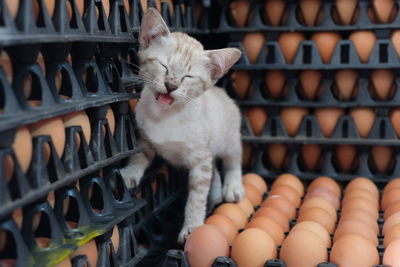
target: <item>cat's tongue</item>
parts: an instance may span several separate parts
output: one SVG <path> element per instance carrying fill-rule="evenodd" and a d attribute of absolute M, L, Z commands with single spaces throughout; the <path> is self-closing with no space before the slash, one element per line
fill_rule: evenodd
<path fill-rule="evenodd" d="M 158 94 L 157 100 L 162 104 L 169 105 L 171 105 L 174 99 L 173 99 L 169 93 L 161 94 L 162 93 Z"/>

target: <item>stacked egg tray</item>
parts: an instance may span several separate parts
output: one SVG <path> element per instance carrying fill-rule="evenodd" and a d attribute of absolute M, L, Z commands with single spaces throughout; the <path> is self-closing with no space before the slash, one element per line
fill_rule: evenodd
<path fill-rule="evenodd" d="M 72 266 L 97 266 L 135 266 L 161 243 L 173 240 L 168 234 L 178 232 L 180 225 L 171 219 L 185 196 L 182 183 L 178 182 L 183 173 L 164 166 L 159 162 L 154 164 L 140 185 L 132 190 L 128 190 L 117 170 L 126 163 L 128 157 L 140 151 L 137 142 L 134 110 L 142 84 L 137 75 L 137 35 L 143 13 L 142 4 L 157 7 L 155 1 L 119 0 L 53 0 L 15 1 L 0 0 L 0 266 Z M 194 1 L 174 1 L 169 8 L 167 3 L 159 3 L 159 9 L 169 25 L 174 29 L 200 34 L 207 32 L 207 23 L 194 22 Z M 50 135 L 29 136 L 29 144 L 15 143 L 20 129 L 54 120 L 61 122 L 63 116 L 76 114 L 86 117 L 88 122 L 64 127 L 56 134 Z M 199 13 L 201 20 L 207 22 L 207 6 Z M 29 158 L 28 162 L 20 162 L 23 157 Z M 58 137 L 62 139 L 61 154 Z M 20 146 L 18 155 L 15 150 L 16 145 Z M 53 126 L 46 130 L 56 130 Z"/>

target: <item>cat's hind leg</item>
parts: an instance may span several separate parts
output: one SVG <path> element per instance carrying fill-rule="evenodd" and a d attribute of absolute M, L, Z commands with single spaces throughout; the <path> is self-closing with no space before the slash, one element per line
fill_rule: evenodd
<path fill-rule="evenodd" d="M 230 146 L 227 152 L 221 157 L 223 161 L 225 176 L 224 175 L 223 196 L 225 201 L 230 202 L 238 202 L 242 200 L 244 196 L 244 190 L 242 180 L 242 171 L 241 166 L 242 154 L 241 141 L 237 142 L 233 142 Z"/>

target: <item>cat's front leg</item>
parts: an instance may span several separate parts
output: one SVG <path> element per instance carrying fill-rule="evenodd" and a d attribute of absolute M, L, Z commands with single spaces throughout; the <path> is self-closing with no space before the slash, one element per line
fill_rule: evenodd
<path fill-rule="evenodd" d="M 244 189 L 242 181 L 241 156 L 241 149 L 240 145 L 235 145 L 237 146 L 232 145 L 230 153 L 222 157 L 224 166 L 225 173 L 223 189 L 223 194 L 225 202 L 237 202 L 241 201 L 244 197 Z M 240 142 L 237 143 L 240 144 Z"/>
<path fill-rule="evenodd" d="M 125 183 L 128 188 L 132 188 L 138 186 L 143 176 L 145 171 L 152 161 L 155 155 L 155 152 L 147 141 L 143 140 L 139 140 L 139 147 L 143 148 L 143 152 L 138 153 L 130 157 L 127 165 L 119 170 L 122 177 Z"/>
<path fill-rule="evenodd" d="M 189 193 L 185 209 L 185 218 L 183 227 L 180 232 L 178 241 L 183 244 L 187 236 L 197 227 L 203 224 L 206 214 L 207 199 L 210 188 L 212 175 L 212 159 L 211 155 L 206 157 L 201 160 L 191 168 L 189 175 Z"/>

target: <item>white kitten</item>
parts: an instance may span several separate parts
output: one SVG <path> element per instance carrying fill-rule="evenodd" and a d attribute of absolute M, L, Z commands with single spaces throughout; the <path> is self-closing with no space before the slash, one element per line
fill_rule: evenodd
<path fill-rule="evenodd" d="M 182 166 L 189 169 L 189 193 L 185 211 L 184 225 L 179 236 L 179 241 L 183 242 L 187 235 L 195 228 L 203 224 L 206 213 L 207 198 L 211 186 L 210 199 L 215 205 L 223 200 L 230 202 L 240 201 L 245 196 L 242 183 L 241 162 L 242 152 L 240 130 L 240 113 L 237 107 L 222 89 L 214 86 L 217 80 L 222 77 L 239 58 L 241 53 L 238 49 L 232 48 L 206 51 L 198 41 L 183 33 L 171 33 L 158 12 L 151 7 L 143 17 L 139 38 L 140 45 L 139 56 L 141 66 L 139 75 L 145 84 L 136 108 L 136 118 L 140 133 L 140 144 L 145 151 L 130 158 L 128 165 L 120 171 L 128 187 L 133 187 L 139 184 L 144 172 L 156 153 L 175 166 Z M 218 191 L 221 181 L 215 163 L 216 158 L 222 158 L 225 173 L 223 189 Z"/>

